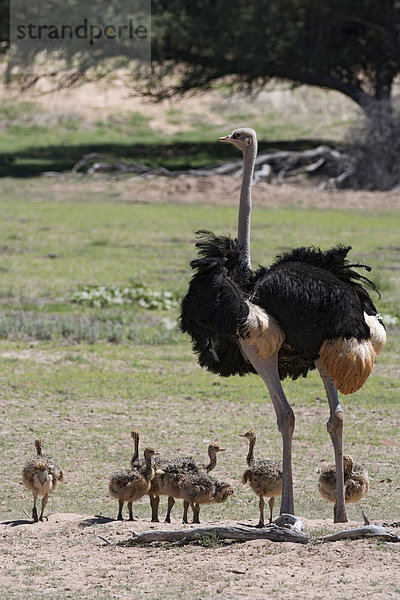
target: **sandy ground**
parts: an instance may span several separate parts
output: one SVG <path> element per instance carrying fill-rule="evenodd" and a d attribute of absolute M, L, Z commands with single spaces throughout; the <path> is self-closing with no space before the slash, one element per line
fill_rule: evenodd
<path fill-rule="evenodd" d="M 0 523 L 1 546 L 0 595 L 4 598 L 46 597 L 53 598 L 147 598 L 151 599 L 178 598 L 205 600 L 219 598 L 235 599 L 292 598 L 316 599 L 321 598 L 339 599 L 362 598 L 387 599 L 400 597 L 400 544 L 369 540 L 347 541 L 322 544 L 315 539 L 328 530 L 343 529 L 344 525 L 332 525 L 331 521 L 304 521 L 305 531 L 311 533 L 313 541 L 306 545 L 258 540 L 240 544 L 227 542 L 216 548 L 207 548 L 199 545 L 123 547 L 114 544 L 131 538 L 131 531 L 140 532 L 152 528 L 181 528 L 178 524 L 150 524 L 146 521 L 124 522 L 111 521 L 87 515 L 67 514 L 52 514 L 45 523 L 31 524 L 28 520 Z M 202 526 L 217 524 L 203 521 Z M 112 545 L 102 540 L 99 536 L 106 538 Z M 224 525 L 238 525 L 235 521 Z M 360 524 L 350 523 L 350 528 Z"/>

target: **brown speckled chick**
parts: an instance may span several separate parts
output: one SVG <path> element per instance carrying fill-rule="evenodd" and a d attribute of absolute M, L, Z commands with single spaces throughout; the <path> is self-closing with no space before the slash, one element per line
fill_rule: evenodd
<path fill-rule="evenodd" d="M 368 492 L 369 486 L 369 479 L 367 469 L 362 465 L 354 463 L 353 459 L 348 455 L 343 455 L 344 477 L 345 499 L 346 503 L 353 503 L 358 501 Z M 335 516 L 336 498 L 336 470 L 335 466 L 330 466 L 322 469 L 318 483 L 318 488 L 321 495 L 324 499 L 335 503 L 334 508 L 334 514 Z"/>
<path fill-rule="evenodd" d="M 247 463 L 249 468 L 243 473 L 242 481 L 244 484 L 249 482 L 250 486 L 259 499 L 260 518 L 257 527 L 264 527 L 264 496 L 269 498 L 270 515 L 269 522 L 272 522 L 273 507 L 275 502 L 275 497 L 281 495 L 282 491 L 282 469 L 279 464 L 270 460 L 261 460 L 255 461 L 254 456 L 254 448 L 256 441 L 256 435 L 255 431 L 251 429 L 244 434 L 240 434 L 241 437 L 246 437 L 249 442 L 249 450 L 247 456 Z"/>
<path fill-rule="evenodd" d="M 23 467 L 22 476 L 23 482 L 28 488 L 32 490 L 34 501 L 32 515 L 34 522 L 43 521 L 43 513 L 48 500 L 48 496 L 55 488 L 58 482 L 62 482 L 64 477 L 62 471 L 53 457 L 42 454 L 43 439 L 36 439 L 35 444 L 37 456 L 27 461 Z M 39 518 L 37 513 L 36 502 L 38 496 L 42 496 L 42 501 L 41 512 Z"/>

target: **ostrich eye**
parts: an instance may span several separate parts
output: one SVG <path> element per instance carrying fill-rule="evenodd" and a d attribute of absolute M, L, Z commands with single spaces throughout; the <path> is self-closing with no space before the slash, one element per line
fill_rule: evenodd
<path fill-rule="evenodd" d="M 241 133 L 239 132 L 235 132 L 233 136 L 235 139 L 239 138 L 241 137 Z"/>

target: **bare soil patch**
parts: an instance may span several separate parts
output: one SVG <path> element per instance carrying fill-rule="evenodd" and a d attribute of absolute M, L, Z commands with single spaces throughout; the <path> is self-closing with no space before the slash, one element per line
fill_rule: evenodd
<path fill-rule="evenodd" d="M 152 527 L 157 529 L 176 528 L 177 524 L 150 524 L 146 521 L 120 522 L 74 514 L 52 514 L 46 522 L 33 525 L 26 521 L 2 523 L 0 529 L 3 549 L 0 588 L 5 593 L 4 598 L 48 597 L 55 598 L 185 598 L 206 600 L 221 597 L 230 599 L 293 598 L 373 598 L 377 600 L 399 597 L 400 591 L 399 547 L 395 544 L 367 540 L 323 544 L 313 541 L 307 545 L 289 543 L 283 544 L 266 541 L 254 541 L 243 544 L 225 543 L 211 549 L 201 545 L 124 547 L 106 544 L 99 536 L 103 536 L 113 544 L 131 537 L 131 531 L 141 532 Z M 306 520 L 305 529 L 315 538 L 327 532 L 345 528 L 326 520 Z M 217 523 L 203 521 L 202 525 L 212 525 Z M 349 523 L 355 527 L 361 523 Z M 227 525 L 238 525 L 232 521 Z"/>
<path fill-rule="evenodd" d="M 281 207 L 318 208 L 325 209 L 361 209 L 369 211 L 386 210 L 398 210 L 400 206 L 400 196 L 398 192 L 389 192 L 343 191 L 339 190 L 331 191 L 323 191 L 311 186 L 270 184 L 261 182 L 253 187 L 253 199 L 254 205 L 274 209 Z M 241 180 L 231 176 L 195 177 L 182 176 L 171 179 L 161 177 L 148 180 L 131 180 L 130 185 L 126 185 L 124 192 L 121 188 L 124 198 L 132 198 L 132 187 L 137 185 L 141 192 L 139 202 L 146 203 L 157 202 L 155 203 L 176 201 L 193 204 L 204 203 L 223 205 L 236 205 L 240 192 Z"/>
<path fill-rule="evenodd" d="M 87 200 L 95 199 L 104 194 L 105 184 L 110 198 L 123 202 L 138 204 L 165 204 L 176 203 L 183 204 L 237 206 L 240 192 L 241 179 L 231 176 L 196 177 L 188 176 L 180 176 L 175 178 L 157 177 L 149 179 L 135 178 L 115 180 L 102 176 L 93 178 L 87 177 L 77 179 L 67 176 L 61 178 L 45 180 L 46 191 L 59 202 L 68 202 L 77 197 L 77 191 L 79 187 L 79 194 Z M 378 192 L 343 190 L 320 190 L 312 185 L 296 185 L 259 182 L 252 189 L 254 207 L 263 207 L 271 209 L 290 207 L 346 210 L 385 211 L 400 210 L 400 195 L 398 191 L 386 192 Z M 29 180 L 29 192 L 32 200 L 42 198 L 44 180 Z"/>

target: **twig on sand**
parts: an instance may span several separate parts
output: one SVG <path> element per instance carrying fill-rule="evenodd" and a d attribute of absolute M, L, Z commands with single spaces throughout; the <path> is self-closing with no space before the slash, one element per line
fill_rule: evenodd
<path fill-rule="evenodd" d="M 112 546 L 116 546 L 114 545 L 116 544 L 110 541 L 106 538 L 104 536 L 98 535 L 98 537 L 108 545 Z"/>

